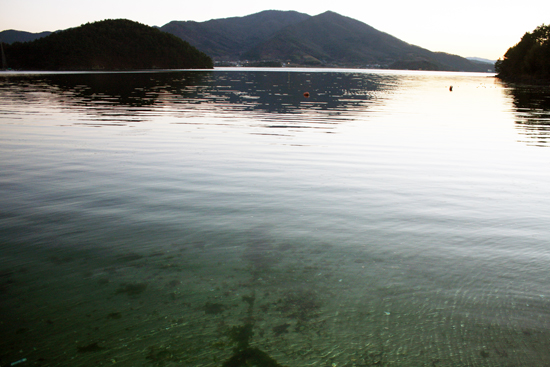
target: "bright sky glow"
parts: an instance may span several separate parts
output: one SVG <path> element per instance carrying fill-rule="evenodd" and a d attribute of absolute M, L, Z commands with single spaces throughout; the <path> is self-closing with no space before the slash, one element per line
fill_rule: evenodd
<path fill-rule="evenodd" d="M 330 10 L 361 21 L 379 30 L 390 34 L 406 42 L 434 51 L 441 51 L 467 57 L 473 56 L 496 60 L 504 54 L 508 48 L 516 44 L 524 33 L 544 23 L 550 22 L 550 1 L 532 0 L 517 1 L 503 0 L 465 0 L 458 2 L 423 0 L 368 1 L 362 2 L 336 1 L 332 2 L 283 0 L 271 3 L 254 0 L 218 0 L 200 1 L 178 0 L 47 0 L 0 0 L 0 30 L 12 29 L 32 32 L 51 31 L 78 26 L 85 23 L 107 19 L 125 18 L 152 26 L 161 26 L 173 20 L 186 20 L 203 21 L 211 19 L 249 15 L 264 10 L 293 10 L 314 15 Z"/>

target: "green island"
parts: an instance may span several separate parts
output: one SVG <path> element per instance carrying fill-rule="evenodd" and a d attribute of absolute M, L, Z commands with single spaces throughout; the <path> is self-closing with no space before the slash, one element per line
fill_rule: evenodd
<path fill-rule="evenodd" d="M 531 32 L 526 32 L 521 39 L 519 43 L 514 46 L 509 48 L 505 54 L 503 60 L 498 60 L 495 65 L 495 69 L 499 78 L 506 81 L 524 83 L 545 84 L 550 82 L 550 26 L 543 24 Z"/>
<path fill-rule="evenodd" d="M 7 65 L 10 69 L 19 70 L 78 71 L 93 70 L 134 70 L 157 69 L 213 69 L 213 61 L 209 56 L 177 37 L 161 30 L 132 21 L 123 19 L 100 21 L 53 33 L 48 36 L 29 42 L 16 42 L 10 45 L 3 45 Z"/>

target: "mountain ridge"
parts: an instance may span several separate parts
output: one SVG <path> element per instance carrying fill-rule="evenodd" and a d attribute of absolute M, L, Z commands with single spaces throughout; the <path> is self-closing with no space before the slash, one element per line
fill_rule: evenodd
<path fill-rule="evenodd" d="M 4 43 L 9 44 L 17 42 L 28 42 L 32 41 L 36 39 L 43 38 L 55 32 L 46 31 L 35 33 L 17 30 L 10 29 L 6 30 L 0 32 L 0 42 Z"/>
<path fill-rule="evenodd" d="M 180 37 L 211 56 L 219 64 L 229 61 L 242 64 L 248 62 L 298 66 L 323 66 L 366 67 L 458 71 L 487 71 L 493 66 L 469 60 L 460 56 L 441 52 L 434 52 L 408 43 L 358 20 L 329 11 L 313 16 L 292 11 L 279 11 L 269 10 L 242 17 L 236 17 L 210 20 L 205 22 L 175 21 L 169 23 L 159 29 Z M 268 31 L 264 29 L 266 22 L 250 22 L 251 19 L 268 18 L 277 15 L 277 27 L 270 27 Z M 193 35 L 197 33 L 208 34 L 207 42 Z M 183 31 L 193 27 L 193 33 Z M 257 35 L 252 39 L 251 34 Z M 284 19 L 289 15 L 293 17 Z M 229 40 L 226 35 L 231 35 Z"/>
<path fill-rule="evenodd" d="M 242 52 L 255 44 L 267 39 L 274 33 L 290 24 L 306 19 L 309 15 L 293 11 L 268 10 L 242 17 L 237 17 L 214 19 L 205 22 L 185 21 L 172 21 L 158 29 L 173 34 L 190 43 L 217 60 L 234 60 L 239 58 Z"/>
<path fill-rule="evenodd" d="M 477 60 L 470 60 L 463 57 L 442 52 L 435 52 L 408 43 L 358 20 L 329 11 L 314 16 L 294 11 L 268 10 L 246 16 L 214 19 L 202 22 L 190 21 L 172 21 L 157 29 L 182 39 L 208 55 L 219 65 L 227 65 L 244 64 L 303 66 L 409 69 L 456 71 L 493 71 L 494 65 Z M 4 32 L 0 32 L 0 41 L 3 41 Z"/>
<path fill-rule="evenodd" d="M 386 33 L 378 31 L 374 28 L 366 24 L 351 18 L 345 17 L 331 11 L 327 11 L 304 21 L 290 26 L 281 31 L 273 38 L 260 45 L 252 52 L 245 55 L 253 55 L 262 58 L 273 58 L 282 55 L 275 55 L 271 49 L 271 44 L 287 42 L 289 47 L 300 55 L 304 55 L 320 59 L 344 62 L 362 62 L 373 63 L 382 61 L 386 59 L 390 60 L 399 56 L 398 49 L 415 47 Z M 384 44 L 384 50 L 374 47 L 373 44 Z M 300 38 L 296 38 L 296 34 L 301 34 Z"/>

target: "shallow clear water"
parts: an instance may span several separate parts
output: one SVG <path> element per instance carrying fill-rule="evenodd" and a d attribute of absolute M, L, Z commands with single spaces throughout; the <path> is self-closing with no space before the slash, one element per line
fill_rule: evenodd
<path fill-rule="evenodd" d="M 26 365 L 220 366 L 245 347 L 259 349 L 284 366 L 537 366 L 550 361 L 550 287 L 547 283 L 550 239 L 550 92 L 543 88 L 505 85 L 487 74 L 304 69 L 221 69 L 189 72 L 0 75 L 0 359 L 0 366 L 26 358 Z"/>

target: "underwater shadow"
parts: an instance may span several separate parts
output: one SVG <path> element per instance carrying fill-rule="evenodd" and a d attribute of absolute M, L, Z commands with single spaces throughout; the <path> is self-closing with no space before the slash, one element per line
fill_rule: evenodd
<path fill-rule="evenodd" d="M 255 324 L 255 320 L 253 315 L 253 311 L 255 300 L 255 295 L 250 296 L 243 296 L 243 301 L 248 303 L 247 317 L 245 320 L 243 325 L 232 327 L 227 334 L 236 345 L 233 351 L 233 355 L 226 361 L 222 365 L 222 367 L 242 367 L 251 366 L 274 367 L 283 367 L 267 353 L 257 348 L 250 346 L 251 339 L 254 334 L 253 329 Z"/>

